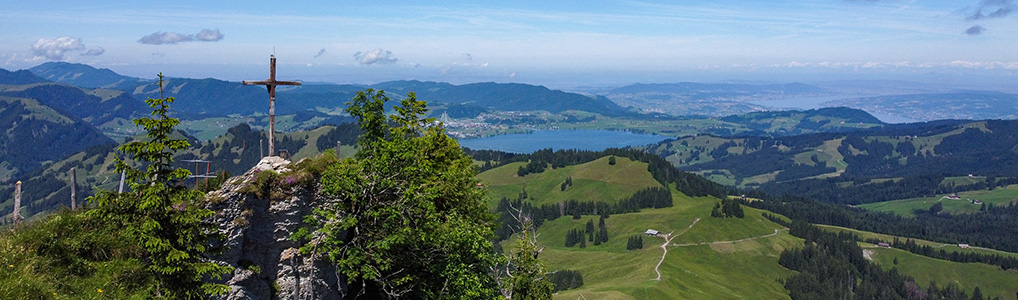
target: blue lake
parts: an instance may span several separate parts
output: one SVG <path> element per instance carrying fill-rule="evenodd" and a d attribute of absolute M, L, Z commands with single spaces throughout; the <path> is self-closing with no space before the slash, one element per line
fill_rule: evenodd
<path fill-rule="evenodd" d="M 620 131 L 592 130 L 543 130 L 524 134 L 512 134 L 470 139 L 462 139 L 458 141 L 461 146 L 476 150 L 495 150 L 516 153 L 531 153 L 540 149 L 551 148 L 555 150 L 576 149 L 598 151 L 611 147 L 620 148 L 628 146 L 637 146 L 655 143 L 673 137 L 649 134 L 642 134 Z"/>

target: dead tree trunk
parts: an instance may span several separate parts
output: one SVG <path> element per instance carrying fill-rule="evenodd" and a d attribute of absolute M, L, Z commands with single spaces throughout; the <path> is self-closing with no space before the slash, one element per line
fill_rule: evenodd
<path fill-rule="evenodd" d="M 19 223 L 20 215 L 21 192 L 21 188 L 22 182 L 18 181 L 15 186 L 14 199 L 14 209 L 12 215 L 14 222 L 14 227 L 17 228 Z"/>
<path fill-rule="evenodd" d="M 124 188 L 126 177 L 126 171 L 123 171 L 121 175 L 121 180 L 120 178 L 118 193 L 122 193 L 124 192 Z"/>
<path fill-rule="evenodd" d="M 71 196 L 70 194 L 71 200 L 70 204 L 72 210 L 76 210 L 77 189 L 76 170 L 77 169 L 72 167 L 70 170 L 70 182 Z"/>

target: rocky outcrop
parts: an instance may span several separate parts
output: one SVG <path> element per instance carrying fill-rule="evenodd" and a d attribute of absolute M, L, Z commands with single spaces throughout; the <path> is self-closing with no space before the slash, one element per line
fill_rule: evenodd
<path fill-rule="evenodd" d="M 245 188 L 255 183 L 258 174 L 267 171 L 282 173 L 289 171 L 289 161 L 276 157 L 266 157 L 245 174 L 231 178 L 218 190 L 208 194 L 209 208 L 216 212 L 215 220 L 225 237 L 223 244 L 226 248 L 225 252 L 215 258 L 219 263 L 233 266 L 236 270 L 224 277 L 222 283 L 229 285 L 232 290 L 221 299 L 340 299 L 341 284 L 334 267 L 324 259 L 300 254 L 298 250 L 302 243 L 290 240 L 290 236 L 302 226 L 302 219 L 311 213 L 314 205 L 320 201 L 315 188 L 304 185 L 294 185 L 281 193 L 259 196 Z"/>

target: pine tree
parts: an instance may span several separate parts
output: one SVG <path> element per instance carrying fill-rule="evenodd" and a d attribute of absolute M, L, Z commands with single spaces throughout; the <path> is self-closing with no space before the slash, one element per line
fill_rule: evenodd
<path fill-rule="evenodd" d="M 179 124 L 179 120 L 167 116 L 173 97 L 163 97 L 163 75 L 159 73 L 160 98 L 145 100 L 153 109 L 152 118 L 140 118 L 133 121 L 136 125 L 143 126 L 147 132 L 147 140 L 127 143 L 119 147 L 118 151 L 131 155 L 134 160 L 149 164 L 145 170 L 135 169 L 118 155 L 114 160 L 117 172 L 125 172 L 132 191 L 123 193 L 107 190 L 98 190 L 96 194 L 88 199 L 96 208 L 86 213 L 90 216 L 102 220 L 110 226 L 122 228 L 123 237 L 143 246 L 147 268 L 157 279 L 156 296 L 168 298 L 202 298 L 208 295 L 222 294 L 230 289 L 225 285 L 203 282 L 207 277 L 217 278 L 233 269 L 207 261 L 204 256 L 210 251 L 209 245 L 214 240 L 222 238 L 216 231 L 216 225 L 202 221 L 215 215 L 196 201 L 204 195 L 199 191 L 189 189 L 179 184 L 192 173 L 184 169 L 171 167 L 174 153 L 191 147 L 185 139 L 170 139 L 174 127 Z"/>

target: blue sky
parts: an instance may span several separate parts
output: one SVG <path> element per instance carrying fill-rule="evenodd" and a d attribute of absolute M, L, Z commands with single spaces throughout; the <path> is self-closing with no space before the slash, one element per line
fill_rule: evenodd
<path fill-rule="evenodd" d="M 722 81 L 801 81 L 833 79 L 884 79 L 1011 82 L 1018 77 L 1018 14 L 1011 14 L 1016 5 L 1012 0 L 905 1 L 860 0 L 794 1 L 568 1 L 446 1 L 431 3 L 416 1 L 297 1 L 295 5 L 277 1 L 175 1 L 164 3 L 110 0 L 98 5 L 73 1 L 14 1 L 0 11 L 0 67 L 11 70 L 27 68 L 49 61 L 84 63 L 129 75 L 150 78 L 160 71 L 169 76 L 237 80 L 266 78 L 268 55 L 274 52 L 279 60 L 279 78 L 342 83 L 369 83 L 406 78 L 461 83 L 483 81 L 535 83 L 558 87 L 625 84 L 637 82 Z"/>

